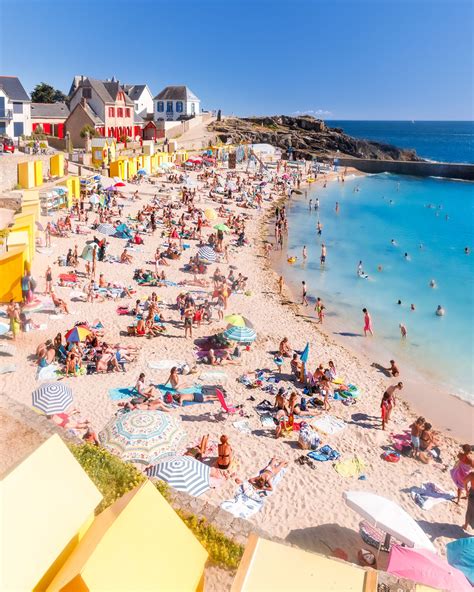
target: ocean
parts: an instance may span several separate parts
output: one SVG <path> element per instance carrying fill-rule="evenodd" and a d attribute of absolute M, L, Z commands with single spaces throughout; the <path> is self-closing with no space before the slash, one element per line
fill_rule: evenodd
<path fill-rule="evenodd" d="M 359 138 L 392 144 L 401 148 L 414 149 L 420 157 L 430 160 L 447 162 L 474 163 L 474 121 L 358 121 L 326 120 L 328 127 L 340 127 L 349 135 Z"/>
<path fill-rule="evenodd" d="M 372 315 L 377 344 L 391 352 L 399 364 L 412 365 L 424 375 L 446 387 L 450 393 L 474 403 L 473 353 L 474 305 L 474 253 L 465 255 L 465 247 L 473 248 L 474 195 L 472 183 L 430 178 L 424 179 L 384 174 L 346 179 L 345 183 L 333 181 L 325 187 L 308 191 L 308 196 L 288 203 L 289 237 L 284 257 L 296 255 L 299 259 L 295 265 L 284 264 L 284 274 L 287 280 L 298 286 L 304 278 L 313 299 L 320 296 L 326 304 L 327 312 L 344 332 L 358 337 L 362 332 L 362 308 L 367 307 Z M 323 269 L 319 261 L 322 241 L 327 245 L 327 260 Z M 309 212 L 308 201 L 311 197 L 314 205 L 317 196 L 320 201 L 320 209 Z M 401 322 L 407 327 L 408 339 L 401 340 L 399 326 Z M 368 279 L 356 276 L 359 259 Z M 301 256 L 303 243 L 308 247 L 308 259 L 304 265 Z M 446 312 L 444 317 L 435 316 L 437 305 L 443 306 Z M 318 218 L 323 225 L 322 237 L 317 236 L 316 225 Z M 436 281 L 436 288 L 430 288 L 430 280 Z M 339 213 L 335 211 L 335 201 L 339 202 Z"/>

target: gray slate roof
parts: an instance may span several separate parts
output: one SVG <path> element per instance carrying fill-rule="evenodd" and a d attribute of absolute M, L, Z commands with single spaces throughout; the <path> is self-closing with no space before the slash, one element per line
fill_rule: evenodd
<path fill-rule="evenodd" d="M 131 100 L 134 101 L 139 99 L 146 86 L 145 84 L 139 85 L 130 85 L 126 84 L 128 85 L 123 85 L 123 87 L 126 93 Z"/>
<path fill-rule="evenodd" d="M 194 101 L 199 101 L 199 98 L 186 86 L 166 86 L 160 93 L 154 97 L 154 100 L 171 100 Z"/>
<path fill-rule="evenodd" d="M 27 102 L 31 100 L 29 96 L 25 90 L 18 77 L 10 76 L 0 76 L 0 86 L 5 92 L 11 100 L 16 101 L 20 101 Z"/>
<path fill-rule="evenodd" d="M 116 101 L 117 95 L 121 87 L 119 83 L 114 81 L 103 81 L 86 77 L 86 79 L 78 81 L 78 88 L 91 86 L 104 103 L 113 103 Z M 125 102 L 130 105 L 133 105 L 133 101 L 125 94 Z"/>
<path fill-rule="evenodd" d="M 62 102 L 55 103 L 31 103 L 31 118 L 66 118 L 69 114 L 69 110 L 66 104 Z"/>

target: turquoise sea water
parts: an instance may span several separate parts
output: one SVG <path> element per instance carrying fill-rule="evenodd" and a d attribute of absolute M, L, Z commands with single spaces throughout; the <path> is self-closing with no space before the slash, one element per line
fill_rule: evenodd
<path fill-rule="evenodd" d="M 355 137 L 379 142 L 392 144 L 402 148 L 415 149 L 418 155 L 429 160 L 466 163 L 474 163 L 474 121 L 344 121 L 326 121 L 328 126 L 342 128 L 346 133 Z"/>
<path fill-rule="evenodd" d="M 361 333 L 363 324 L 361 308 L 367 307 L 371 312 L 377 341 L 395 353 L 398 359 L 408 361 L 448 387 L 452 393 L 474 402 L 473 355 L 474 301 L 474 252 L 468 256 L 464 252 L 466 245 L 473 251 L 474 184 L 446 180 L 413 178 L 383 174 L 349 179 L 344 183 L 330 182 L 325 189 L 319 188 L 289 205 L 289 225 L 288 254 L 299 256 L 295 266 L 286 265 L 284 272 L 299 282 L 305 278 L 311 297 L 321 296 L 326 305 L 328 316 L 337 315 L 346 332 Z M 327 260 L 323 270 L 319 260 L 322 241 L 327 245 Z M 310 196 L 314 201 L 318 196 L 321 204 L 318 212 L 307 210 Z M 404 344 L 400 338 L 399 323 L 405 323 L 409 337 Z M 360 259 L 369 279 L 357 278 L 357 266 Z M 437 317 L 434 313 L 439 303 L 447 310 L 445 317 Z M 308 261 L 303 265 L 301 254 L 303 244 L 307 245 Z M 318 237 L 316 231 L 318 216 L 323 224 L 322 236 Z M 432 278 L 438 286 L 433 290 L 429 285 Z M 336 200 L 340 206 L 339 214 L 335 210 Z M 417 310 L 409 310 L 412 302 Z"/>

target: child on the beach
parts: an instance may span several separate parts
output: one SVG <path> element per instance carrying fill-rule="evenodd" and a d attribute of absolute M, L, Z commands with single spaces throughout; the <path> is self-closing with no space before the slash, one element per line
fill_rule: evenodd
<path fill-rule="evenodd" d="M 411 456 L 416 459 L 418 456 L 420 448 L 420 438 L 425 422 L 425 417 L 418 417 L 416 421 L 410 426 L 411 432 L 411 437 L 412 449 Z"/>

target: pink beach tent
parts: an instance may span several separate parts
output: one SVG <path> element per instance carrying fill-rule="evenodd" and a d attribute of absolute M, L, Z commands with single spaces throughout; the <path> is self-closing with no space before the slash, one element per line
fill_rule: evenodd
<path fill-rule="evenodd" d="M 387 572 L 400 577 L 409 579 L 419 583 L 449 592 L 468 592 L 473 590 L 468 580 L 462 572 L 448 563 L 445 559 L 426 549 L 419 548 L 415 549 L 394 545 L 391 550 L 388 563 Z"/>

